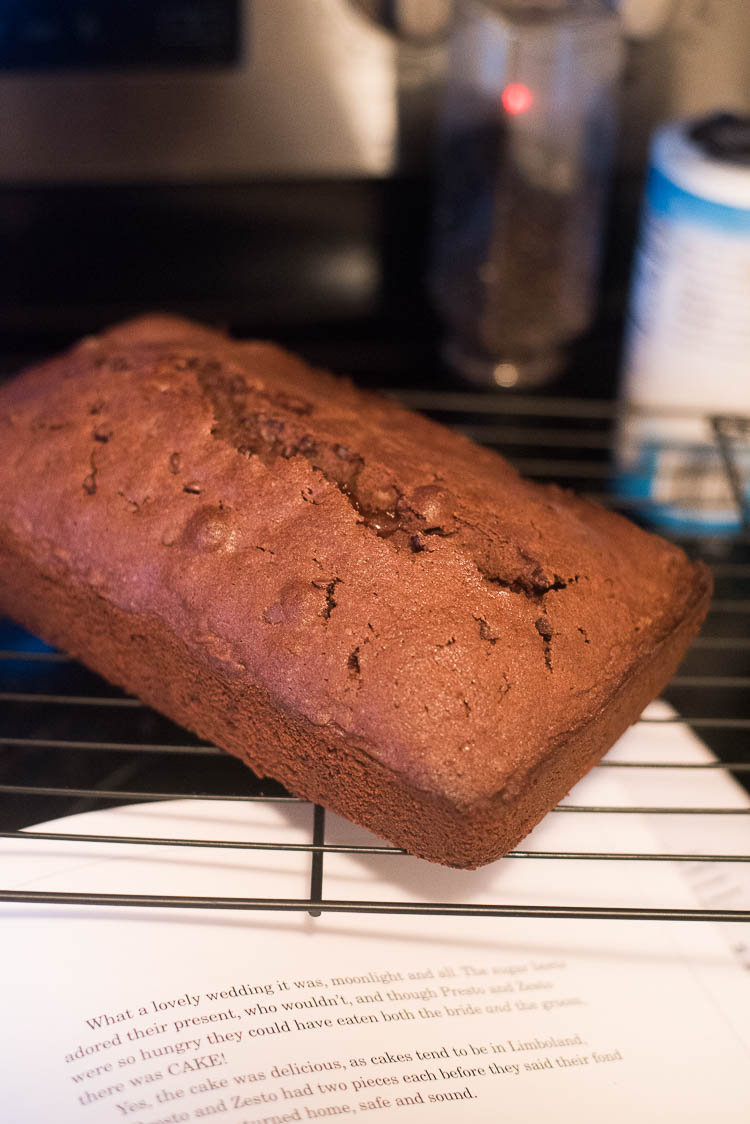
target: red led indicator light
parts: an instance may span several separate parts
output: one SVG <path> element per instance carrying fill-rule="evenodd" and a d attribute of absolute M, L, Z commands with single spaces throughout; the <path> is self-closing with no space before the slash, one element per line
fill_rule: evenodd
<path fill-rule="evenodd" d="M 528 87 L 522 83 L 511 83 L 502 91 L 501 100 L 504 109 L 511 115 L 518 115 L 527 111 L 532 104 L 533 100 L 532 94 Z"/>

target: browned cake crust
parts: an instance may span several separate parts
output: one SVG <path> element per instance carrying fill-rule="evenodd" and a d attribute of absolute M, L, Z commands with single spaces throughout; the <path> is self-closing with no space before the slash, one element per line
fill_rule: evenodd
<path fill-rule="evenodd" d="M 173 719 L 239 756 L 253 768 L 427 859 L 466 868 L 486 863 L 511 849 L 601 756 L 667 682 L 706 614 L 711 586 L 709 573 L 673 546 L 596 506 L 556 488 L 524 482 L 504 460 L 453 432 L 310 367 L 270 344 L 242 343 L 179 319 L 154 316 L 122 325 L 23 375 L 0 391 L 0 609 Z"/>

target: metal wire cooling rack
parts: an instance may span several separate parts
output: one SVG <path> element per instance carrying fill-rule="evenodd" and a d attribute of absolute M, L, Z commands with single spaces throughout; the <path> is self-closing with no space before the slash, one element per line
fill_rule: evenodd
<path fill-rule="evenodd" d="M 324 856 L 344 853 L 395 858 L 405 853 L 392 847 L 335 843 L 327 840 L 325 810 L 314 807 L 309 843 L 281 843 L 258 839 L 230 841 L 34 831 L 29 824 L 111 805 L 173 799 L 260 802 L 298 802 L 273 782 L 261 781 L 218 748 L 204 744 L 9 623 L 0 622 L 0 839 L 52 840 L 57 844 L 116 844 L 310 853 L 309 895 L 300 898 L 194 897 L 179 895 L 49 892 L 0 888 L 0 900 L 35 903 L 143 906 L 322 912 L 442 914 L 664 920 L 750 921 L 750 909 L 702 908 L 697 909 L 494 904 L 331 899 L 324 894 Z M 682 722 L 697 732 L 717 757 L 713 762 L 640 762 L 637 767 L 655 770 L 724 769 L 750 787 L 750 522 L 738 454 L 750 430 L 749 419 L 707 419 L 740 520 L 735 532 L 715 537 L 680 537 L 681 545 L 712 567 L 717 592 L 705 629 L 664 695 L 679 715 L 659 721 Z M 419 390 L 400 394 L 403 401 L 502 451 L 528 477 L 557 482 L 637 518 L 649 517 L 643 500 L 626 499 L 613 488 L 614 408 L 610 402 Z M 628 851 L 518 850 L 509 859 L 603 862 L 684 863 L 715 870 L 750 862 L 750 855 Z M 564 804 L 555 813 L 721 816 L 749 816 L 750 807 L 605 807 Z M 632 763 L 602 762 L 598 769 L 632 769 Z"/>

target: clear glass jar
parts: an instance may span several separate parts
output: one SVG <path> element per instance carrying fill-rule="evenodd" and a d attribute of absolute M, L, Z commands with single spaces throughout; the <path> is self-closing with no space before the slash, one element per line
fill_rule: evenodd
<path fill-rule="evenodd" d="M 562 347 L 589 326 L 593 314 L 604 202 L 612 159 L 617 79 L 622 61 L 618 19 L 600 0 L 468 0 L 460 4 L 452 37 L 440 123 L 440 161 L 431 288 L 446 330 L 445 356 L 469 380 L 486 385 L 522 387 L 540 384 L 554 376 L 561 363 Z"/>

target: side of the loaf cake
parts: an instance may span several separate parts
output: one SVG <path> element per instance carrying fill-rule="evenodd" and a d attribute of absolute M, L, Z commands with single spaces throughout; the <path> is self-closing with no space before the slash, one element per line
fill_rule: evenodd
<path fill-rule="evenodd" d="M 607 749 L 671 675 L 706 612 L 711 579 L 676 548 L 601 509 L 559 491 L 526 483 L 504 460 L 425 419 L 317 371 L 269 345 L 240 343 L 181 320 L 154 317 L 119 327 L 22 376 L 0 391 L 0 609 L 178 721 L 240 756 L 254 768 L 430 860 L 471 868 L 509 850 Z"/>

